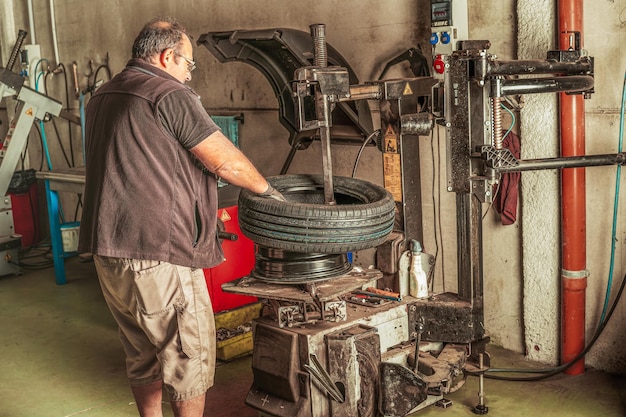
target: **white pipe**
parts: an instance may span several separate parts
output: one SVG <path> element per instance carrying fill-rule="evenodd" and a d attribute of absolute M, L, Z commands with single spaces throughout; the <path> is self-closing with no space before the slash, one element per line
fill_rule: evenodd
<path fill-rule="evenodd" d="M 34 23 L 33 4 L 33 0 L 28 0 L 28 11 L 30 36 L 31 44 L 36 44 L 36 39 L 35 34 Z"/>
<path fill-rule="evenodd" d="M 51 17 L 51 28 L 53 40 L 53 47 L 54 51 L 55 63 L 58 67 L 59 63 L 60 65 L 58 47 L 57 34 L 55 12 L 54 0 L 49 0 L 49 4 Z"/>
<path fill-rule="evenodd" d="M 12 1 L 2 1 L 0 9 L 0 21 L 2 21 L 2 25 L 0 25 L 0 39 L 4 39 L 4 42 L 0 42 L 0 56 L 4 62 L 0 62 L 0 66 L 4 66 L 12 50 L 12 46 L 15 42 L 17 33 L 15 23 L 15 15 Z M 2 99 L 2 95 L 0 95 L 0 102 Z"/>

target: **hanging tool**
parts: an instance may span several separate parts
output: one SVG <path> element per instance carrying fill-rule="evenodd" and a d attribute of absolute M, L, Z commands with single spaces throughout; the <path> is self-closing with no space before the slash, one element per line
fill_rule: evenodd
<path fill-rule="evenodd" d="M 315 354 L 311 353 L 309 356 L 311 361 L 311 365 L 304 363 L 304 367 L 309 373 L 334 400 L 342 404 L 345 400 L 345 396 L 332 381 L 330 376 L 321 364 Z"/>
<path fill-rule="evenodd" d="M 379 292 L 373 292 L 369 290 L 373 288 L 368 288 L 367 292 L 363 290 L 358 290 L 352 291 L 352 294 L 364 295 L 370 297 L 374 298 L 378 298 L 396 301 L 401 301 L 401 298 L 398 293 L 394 293 L 388 292 L 382 290 L 378 290 Z M 380 292 L 384 292 L 386 293 L 393 294 L 395 295 L 391 295 L 385 294 Z"/>

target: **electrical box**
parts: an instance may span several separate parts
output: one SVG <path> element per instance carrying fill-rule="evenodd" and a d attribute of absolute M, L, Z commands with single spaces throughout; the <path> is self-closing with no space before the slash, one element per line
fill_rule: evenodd
<path fill-rule="evenodd" d="M 450 55 L 457 47 L 458 40 L 468 40 L 468 21 L 467 0 L 431 0 L 431 35 L 430 42 L 434 49 L 434 55 Z"/>
<path fill-rule="evenodd" d="M 41 55 L 41 49 L 40 45 L 30 44 L 24 46 L 24 50 L 25 54 L 26 62 L 22 64 L 27 72 L 29 80 L 29 84 L 32 89 L 38 91 L 43 91 L 43 79 L 37 79 L 37 73 L 40 73 L 46 69 L 42 68 Z"/>

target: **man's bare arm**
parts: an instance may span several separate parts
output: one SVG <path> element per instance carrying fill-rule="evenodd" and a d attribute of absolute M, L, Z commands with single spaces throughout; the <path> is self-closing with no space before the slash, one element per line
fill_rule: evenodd
<path fill-rule="evenodd" d="M 190 150 L 209 170 L 229 183 L 249 190 L 254 193 L 261 194 L 268 190 L 269 184 L 248 158 L 237 148 L 231 142 L 221 131 L 216 131 Z"/>

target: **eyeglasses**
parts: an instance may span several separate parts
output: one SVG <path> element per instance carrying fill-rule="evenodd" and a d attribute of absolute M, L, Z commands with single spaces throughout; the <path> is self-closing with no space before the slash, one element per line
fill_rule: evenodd
<path fill-rule="evenodd" d="M 196 68 L 196 62 L 176 52 L 174 52 L 175 54 L 176 55 L 184 59 L 185 60 L 187 64 L 187 68 L 190 73 Z"/>

